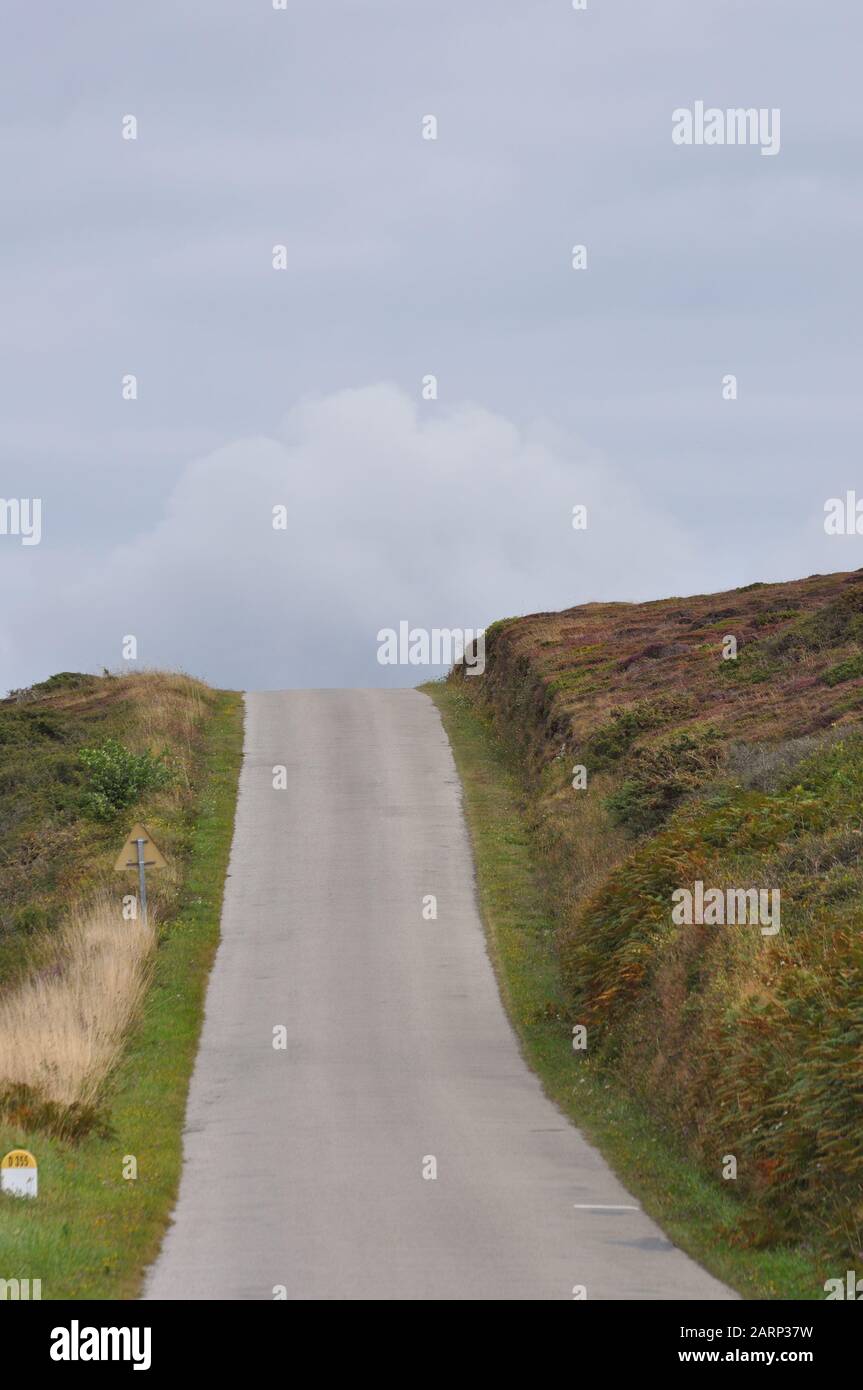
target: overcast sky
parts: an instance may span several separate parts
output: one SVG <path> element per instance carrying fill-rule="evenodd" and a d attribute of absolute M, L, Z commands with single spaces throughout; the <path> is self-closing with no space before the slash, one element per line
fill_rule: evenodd
<path fill-rule="evenodd" d="M 0 498 L 42 500 L 41 544 L 0 534 L 0 687 L 19 687 L 62 669 L 120 668 L 124 636 L 136 635 L 140 666 L 180 666 L 219 684 L 248 688 L 414 683 L 428 672 L 378 665 L 377 630 L 398 625 L 479 627 L 499 617 L 605 599 L 647 599 L 863 566 L 863 537 L 824 535 L 824 500 L 863 487 L 861 460 L 861 6 L 848 0 L 590 0 L 582 13 L 566 0 L 290 0 L 90 0 L 62 8 L 9 0 L 0 59 L 4 199 L 0 362 Z M 675 146 L 671 112 L 695 105 L 780 109 L 781 149 L 769 158 L 756 146 Z M 588 529 L 572 530 L 572 507 L 587 504 Z M 438 377 L 438 400 L 422 399 L 425 375 Z M 587 269 L 572 269 L 573 245 L 587 246 Z M 123 400 L 124 375 L 136 374 L 138 399 Z M 722 399 L 725 375 L 737 376 L 738 399 Z M 287 247 L 287 269 L 273 269 L 273 246 Z M 286 529 L 273 530 L 272 508 L 287 508 Z M 425 116 L 437 118 L 437 140 L 423 139 Z M 122 139 L 127 115 L 137 118 L 137 140 Z"/>

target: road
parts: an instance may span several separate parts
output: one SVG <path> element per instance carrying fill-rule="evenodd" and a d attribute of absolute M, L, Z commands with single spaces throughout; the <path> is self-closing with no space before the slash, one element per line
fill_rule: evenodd
<path fill-rule="evenodd" d="M 454 762 L 435 706 L 419 691 L 295 691 L 247 696 L 245 755 L 219 949 L 208 990 L 206 1017 L 189 1097 L 180 1198 L 160 1256 L 148 1275 L 144 1297 L 157 1299 L 324 1299 L 425 1300 L 568 1300 L 583 1285 L 589 1299 L 731 1298 L 735 1296 L 667 1241 L 601 1159 L 547 1098 L 523 1060 L 499 998 L 476 903 L 472 860 Z M 438 920 L 423 920 L 423 897 L 437 896 Z M 287 768 L 287 789 L 273 787 L 273 768 Z M 272 1046 L 277 1028 L 285 1028 L 286 1047 Z"/>

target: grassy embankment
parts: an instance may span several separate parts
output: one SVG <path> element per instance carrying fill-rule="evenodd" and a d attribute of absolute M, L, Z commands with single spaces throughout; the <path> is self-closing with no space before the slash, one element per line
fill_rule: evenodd
<path fill-rule="evenodd" d="M 0 865 L 0 1036 L 7 1040 L 0 1059 L 0 1150 L 28 1147 L 38 1160 L 40 1195 L 34 1202 L 0 1197 L 0 1278 L 41 1280 L 43 1299 L 133 1297 L 143 1269 L 157 1251 L 178 1182 L 186 1094 L 202 1015 L 206 978 L 218 939 L 222 890 L 230 846 L 242 742 L 241 696 L 213 690 L 189 678 L 152 672 L 120 677 L 60 676 L 0 704 L 0 822 L 5 847 Z M 111 866 L 133 821 L 142 819 L 167 858 L 169 869 L 149 875 L 154 932 L 149 943 L 140 921 L 122 920 L 122 897 L 136 891 L 136 876 L 113 874 Z"/>
<path fill-rule="evenodd" d="M 505 997 L 529 1059 L 558 1103 L 590 1134 L 669 1235 L 747 1297 L 824 1297 L 823 1281 L 859 1264 L 863 1218 L 863 752 L 863 575 L 855 573 L 642 605 L 595 605 L 496 624 L 487 637 L 487 674 L 428 688 L 444 717 L 464 782 L 481 894 Z M 781 930 L 769 937 L 752 925 L 674 925 L 671 894 L 699 880 L 707 887 L 781 890 Z M 572 1028 L 587 1027 L 587 1050 L 573 1051 Z M 739 643 L 736 661 L 721 657 L 728 635 Z M 587 788 L 573 788 L 577 764 L 587 770 Z M 724 1180 L 728 1154 L 736 1159 L 737 1178 Z"/>

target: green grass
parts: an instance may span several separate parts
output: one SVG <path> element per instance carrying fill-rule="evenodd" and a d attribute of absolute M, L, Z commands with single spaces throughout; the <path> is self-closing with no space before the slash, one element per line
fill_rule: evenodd
<path fill-rule="evenodd" d="M 556 947 L 556 920 L 548 895 L 549 873 L 539 860 L 531 822 L 530 802 L 514 752 L 497 737 L 485 713 L 456 682 L 425 686 L 441 713 L 463 784 L 466 814 L 473 844 L 480 901 L 502 996 L 526 1057 L 550 1097 L 601 1151 L 632 1193 L 675 1243 L 746 1298 L 824 1299 L 823 1280 L 841 1272 L 806 1249 L 780 1245 L 753 1249 L 751 1242 L 752 1211 L 728 1183 L 709 1179 L 660 1122 L 624 1088 L 610 1066 L 584 1052 L 574 1053 L 571 1040 L 571 1009 L 562 985 Z"/>
<path fill-rule="evenodd" d="M 98 677 L 63 672 L 0 704 L 0 989 L 7 988 L 53 958 L 53 937 L 74 903 L 83 901 L 114 880 L 110 865 L 131 823 L 126 811 L 135 803 L 135 818 L 143 817 L 172 864 L 187 861 L 197 782 L 194 760 L 214 692 L 181 673 L 140 672 Z M 112 747 L 134 783 L 125 778 L 126 805 L 93 804 L 103 792 L 86 764 L 94 746 L 103 750 Z M 166 874 L 152 885 L 164 920 L 176 907 L 174 874 Z"/>
<path fill-rule="evenodd" d="M 207 977 L 218 941 L 223 886 L 231 843 L 242 742 L 242 698 L 235 693 L 217 693 L 207 720 L 201 783 L 187 869 L 180 892 L 179 909 L 163 930 L 153 981 L 142 1019 L 129 1039 L 125 1055 L 109 1085 L 104 1107 L 110 1131 L 106 1137 L 93 1132 L 75 1146 L 0 1121 L 0 1153 L 17 1146 L 32 1149 L 39 1165 L 39 1195 L 35 1202 L 0 1196 L 0 1278 L 42 1279 L 42 1299 L 116 1299 L 136 1296 L 144 1269 L 157 1253 L 177 1189 L 181 1163 L 181 1136 L 187 1092 L 201 1024 Z M 137 1159 L 137 1180 L 123 1178 L 127 1155 Z"/>

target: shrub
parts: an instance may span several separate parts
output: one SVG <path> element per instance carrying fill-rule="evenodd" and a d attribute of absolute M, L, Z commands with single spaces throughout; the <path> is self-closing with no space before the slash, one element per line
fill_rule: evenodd
<path fill-rule="evenodd" d="M 843 593 L 839 598 L 810 614 L 796 626 L 807 649 L 813 652 L 829 646 L 836 646 L 863 638 L 863 593 L 858 589 Z"/>
<path fill-rule="evenodd" d="M 825 671 L 822 678 L 825 684 L 832 687 L 846 681 L 863 675 L 863 654 L 859 654 L 837 664 Z"/>
<path fill-rule="evenodd" d="M 85 673 L 73 672 L 61 672 L 55 674 L 43 681 L 35 684 L 31 687 L 31 691 L 38 695 L 50 694 L 60 691 L 75 691 L 83 689 L 94 684 L 94 677 Z"/>
<path fill-rule="evenodd" d="M 612 708 L 609 713 L 609 721 L 595 730 L 586 742 L 584 750 L 585 758 L 592 770 L 597 771 L 607 768 L 624 757 L 640 734 L 658 727 L 684 712 L 687 702 L 683 697 L 660 696 L 652 701 L 640 701 L 629 706 Z"/>
<path fill-rule="evenodd" d="M 621 786 L 606 799 L 605 806 L 613 822 L 639 833 L 658 827 L 686 794 L 702 785 L 718 765 L 720 759 L 719 734 L 714 728 L 682 730 L 652 746 L 635 749 L 631 756 L 632 771 Z"/>
<path fill-rule="evenodd" d="M 752 621 L 755 628 L 762 628 L 770 626 L 781 621 L 786 621 L 798 616 L 799 611 L 794 609 L 782 609 L 770 610 L 768 609 L 755 617 Z"/>
<path fill-rule="evenodd" d="M 26 904 L 15 908 L 11 915 L 11 931 L 26 935 L 30 935 L 46 929 L 50 924 L 50 918 L 47 910 L 36 904 Z"/>
<path fill-rule="evenodd" d="M 172 773 L 163 754 L 155 755 L 147 751 L 137 755 L 113 738 L 108 738 L 99 746 L 80 750 L 79 759 L 89 775 L 89 784 L 83 798 L 84 810 L 96 819 L 105 821 L 110 820 L 120 811 L 137 801 L 144 791 L 166 786 L 172 780 Z"/>

